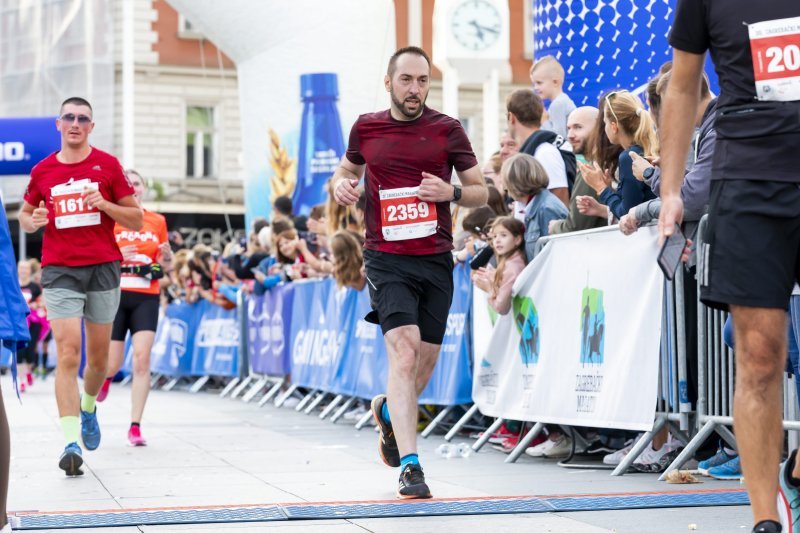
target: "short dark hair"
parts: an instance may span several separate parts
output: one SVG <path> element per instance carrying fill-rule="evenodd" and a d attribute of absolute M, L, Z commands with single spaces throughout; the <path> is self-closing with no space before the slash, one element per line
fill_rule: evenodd
<path fill-rule="evenodd" d="M 293 213 L 293 205 L 292 200 L 287 196 L 283 195 L 276 198 L 273 205 L 276 211 L 281 214 L 287 216 L 291 216 Z"/>
<path fill-rule="evenodd" d="M 81 97 L 74 96 L 68 98 L 61 103 L 60 109 L 63 110 L 64 106 L 68 104 L 72 104 L 76 105 L 85 106 L 89 108 L 93 114 L 93 110 L 91 104 L 85 99 Z"/>
<path fill-rule="evenodd" d="M 429 71 L 431 66 L 431 61 L 427 53 L 422 48 L 415 46 L 408 46 L 399 49 L 392 55 L 389 61 L 387 70 L 387 74 L 391 79 L 396 69 L 396 64 L 399 57 L 405 54 L 414 54 L 423 57 L 429 65 Z"/>
<path fill-rule="evenodd" d="M 540 126 L 544 108 L 542 99 L 531 89 L 517 89 L 508 96 L 506 102 L 507 111 L 514 114 L 518 121 L 525 126 L 530 127 Z"/>

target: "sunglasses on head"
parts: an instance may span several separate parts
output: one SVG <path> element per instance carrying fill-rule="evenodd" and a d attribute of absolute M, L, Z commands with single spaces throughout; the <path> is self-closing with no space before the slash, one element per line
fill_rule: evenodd
<path fill-rule="evenodd" d="M 81 114 L 80 115 L 76 115 L 72 113 L 66 113 L 60 117 L 61 121 L 72 124 L 76 119 L 80 125 L 85 125 L 90 124 L 92 120 L 89 116 Z"/>
<path fill-rule="evenodd" d="M 612 102 L 613 97 L 618 96 L 617 95 L 628 91 L 621 90 L 619 91 L 615 91 L 611 92 L 605 96 L 606 107 L 611 113 L 614 118 L 615 122 L 619 123 L 619 120 L 611 105 L 611 100 Z"/>

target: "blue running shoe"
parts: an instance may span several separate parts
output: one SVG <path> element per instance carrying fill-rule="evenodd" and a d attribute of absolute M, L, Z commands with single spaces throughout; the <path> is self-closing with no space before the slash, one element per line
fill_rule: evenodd
<path fill-rule="evenodd" d="M 729 461 L 715 467 L 711 467 L 708 471 L 708 475 L 714 478 L 724 480 L 737 480 L 742 479 L 743 475 L 741 470 L 740 459 L 738 456 Z"/>
<path fill-rule="evenodd" d="M 80 410 L 81 420 L 81 435 L 84 445 L 87 450 L 94 450 L 98 448 L 100 443 L 101 437 L 100 427 L 97 418 L 97 409 L 95 408 L 94 412 L 90 413 Z"/>
<path fill-rule="evenodd" d="M 714 456 L 698 463 L 698 470 L 700 474 L 708 476 L 709 474 L 709 469 L 713 467 L 719 466 L 735 458 L 737 456 L 726 453 L 723 448 L 719 448 Z"/>
<path fill-rule="evenodd" d="M 79 476 L 84 474 L 80 467 L 83 463 L 82 454 L 82 450 L 76 442 L 72 442 L 66 446 L 59 460 L 59 468 L 65 471 L 66 476 Z"/>
<path fill-rule="evenodd" d="M 784 533 L 800 533 L 800 488 L 796 487 L 789 482 L 792 471 L 794 467 L 795 456 L 797 452 L 793 451 L 789 458 L 785 462 L 781 464 L 779 478 L 778 511 Z"/>

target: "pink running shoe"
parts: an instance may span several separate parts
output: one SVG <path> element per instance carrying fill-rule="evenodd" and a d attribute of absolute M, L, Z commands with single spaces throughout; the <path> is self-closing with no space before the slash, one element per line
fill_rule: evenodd
<path fill-rule="evenodd" d="M 135 447 L 142 446 L 146 446 L 146 440 L 142 437 L 140 429 L 138 426 L 131 426 L 128 433 L 128 441 L 130 445 Z"/>
<path fill-rule="evenodd" d="M 26 375 L 27 382 L 28 386 L 32 386 L 34 381 L 32 372 L 31 374 L 29 371 Z"/>
<path fill-rule="evenodd" d="M 111 379 L 106 379 L 103 383 L 99 392 L 96 399 L 97 402 L 103 402 L 107 398 L 109 391 L 111 383 Z"/>
<path fill-rule="evenodd" d="M 21 380 L 19 383 L 19 389 L 20 393 L 25 393 L 26 391 L 26 384 L 24 380 Z"/>

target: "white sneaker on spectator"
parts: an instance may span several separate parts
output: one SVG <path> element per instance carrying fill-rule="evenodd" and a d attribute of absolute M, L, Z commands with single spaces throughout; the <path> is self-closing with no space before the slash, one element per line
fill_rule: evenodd
<path fill-rule="evenodd" d="M 343 416 L 344 419 L 349 421 L 358 420 L 364 416 L 367 412 L 367 409 L 361 403 L 354 408 L 345 413 Z"/>
<path fill-rule="evenodd" d="M 572 452 L 572 440 L 565 435 L 561 435 L 554 442 L 553 446 L 544 451 L 544 456 L 549 458 L 566 457 Z"/>
<path fill-rule="evenodd" d="M 300 403 L 300 399 L 293 396 L 288 398 L 284 401 L 284 402 L 282 406 L 284 408 L 294 408 Z"/>
<path fill-rule="evenodd" d="M 535 446 L 530 447 L 525 450 L 526 454 L 532 457 L 545 457 L 545 452 L 552 448 L 556 445 L 556 441 L 548 439 L 543 442 Z"/>
<path fill-rule="evenodd" d="M 653 464 L 658 463 L 663 456 L 670 451 L 670 447 L 666 444 L 662 445 L 662 447 L 657 450 L 653 450 L 652 443 L 637 457 L 633 464 Z"/>
<path fill-rule="evenodd" d="M 631 441 L 628 445 L 623 448 L 603 457 L 603 463 L 607 465 L 619 465 L 622 461 L 632 449 L 635 441 Z"/>

